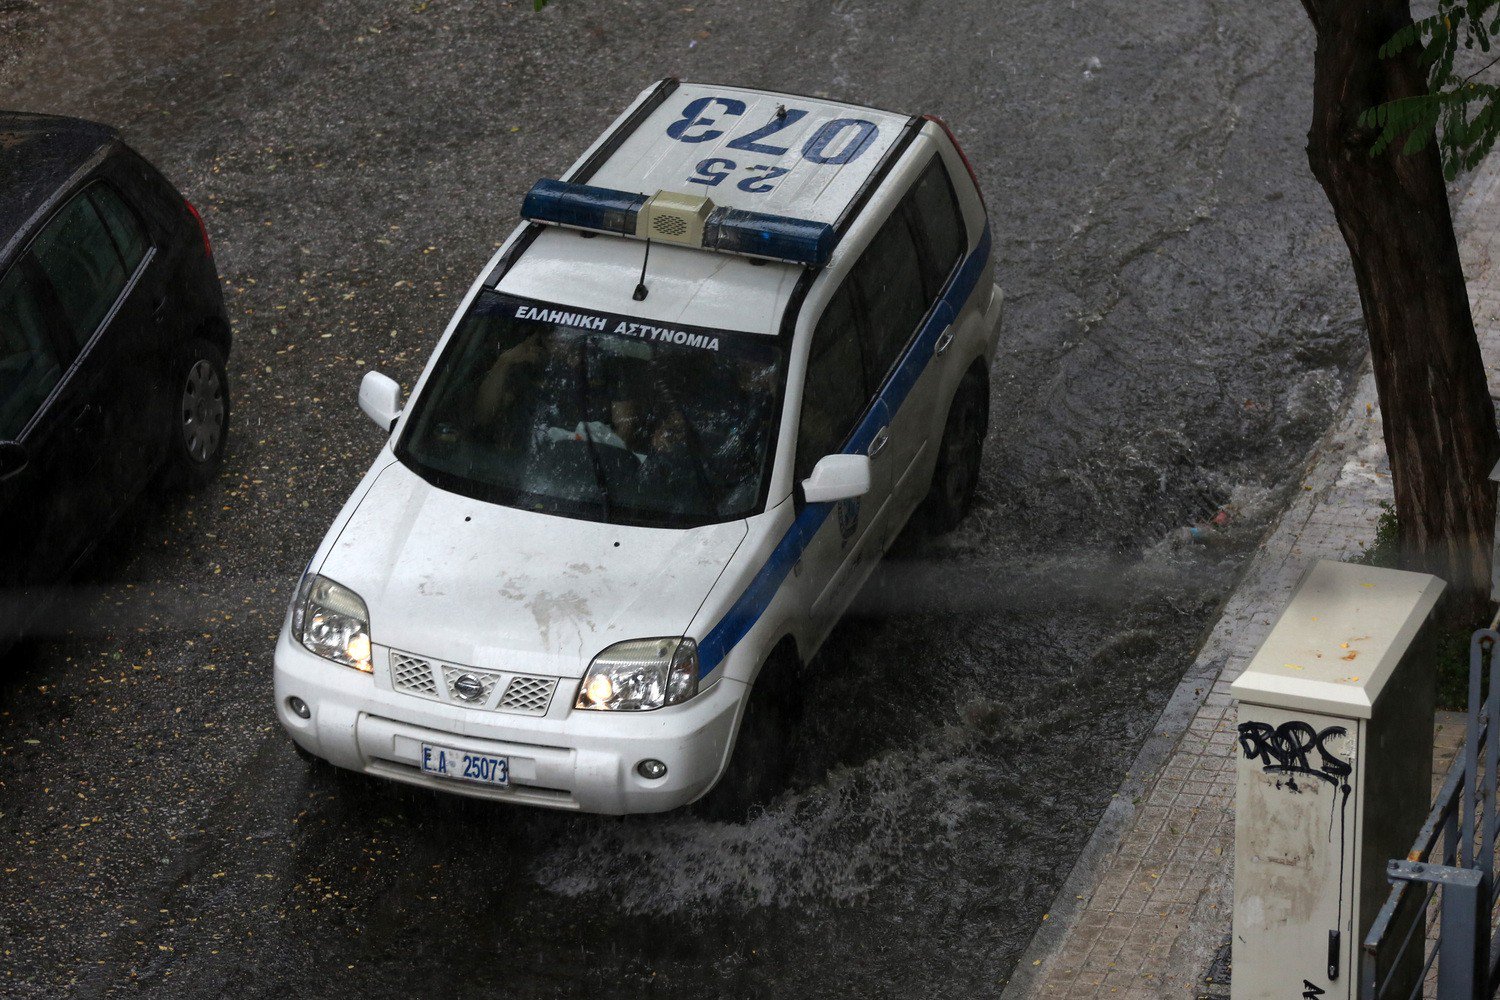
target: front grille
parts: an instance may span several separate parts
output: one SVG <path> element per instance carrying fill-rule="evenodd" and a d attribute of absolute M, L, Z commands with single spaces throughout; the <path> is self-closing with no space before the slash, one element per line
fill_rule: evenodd
<path fill-rule="evenodd" d="M 400 692 L 467 707 L 534 716 L 545 716 L 558 684 L 557 678 L 491 671 L 437 661 L 393 649 L 390 655 L 392 687 Z M 460 692 L 473 689 L 477 681 L 478 693 L 465 699 Z M 504 691 L 497 700 L 496 691 Z"/>
<path fill-rule="evenodd" d="M 539 716 L 546 714 L 557 683 L 555 679 L 530 676 L 517 675 L 512 678 L 506 688 L 499 705 L 499 710 Z"/>
<path fill-rule="evenodd" d="M 428 697 L 436 697 L 437 685 L 430 662 L 424 659 L 393 650 L 391 656 L 392 679 L 396 689 Z"/>
<path fill-rule="evenodd" d="M 443 671 L 446 690 L 450 700 L 478 706 L 487 705 L 500 678 L 499 674 L 444 664 Z M 482 693 L 477 697 L 463 697 L 457 685 L 458 680 L 464 677 L 472 677 L 480 682 Z"/>

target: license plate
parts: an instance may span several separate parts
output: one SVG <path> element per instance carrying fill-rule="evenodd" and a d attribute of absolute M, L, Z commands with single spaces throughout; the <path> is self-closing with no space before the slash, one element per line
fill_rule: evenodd
<path fill-rule="evenodd" d="M 423 743 L 421 747 L 421 768 L 423 772 L 449 778 L 503 786 L 508 784 L 508 758 L 464 751 L 448 747 Z"/>

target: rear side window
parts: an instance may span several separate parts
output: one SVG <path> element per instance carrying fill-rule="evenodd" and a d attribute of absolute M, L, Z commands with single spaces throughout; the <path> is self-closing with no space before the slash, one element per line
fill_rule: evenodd
<path fill-rule="evenodd" d="M 33 245 L 33 253 L 56 291 L 78 348 L 87 342 L 111 308 L 125 285 L 128 272 L 102 219 L 86 193 L 74 197 L 44 228 Z"/>
<path fill-rule="evenodd" d="M 796 477 L 799 481 L 807 476 L 819 459 L 838 450 L 852 431 L 856 420 L 864 410 L 869 396 L 863 375 L 859 329 L 848 283 L 836 292 L 822 316 L 813 335 L 803 393 L 795 462 Z"/>
<path fill-rule="evenodd" d="M 924 282 L 929 297 L 936 298 L 965 251 L 967 240 L 953 188 L 939 156 L 934 157 L 906 199 L 922 250 Z"/>
<path fill-rule="evenodd" d="M 880 383 L 897 360 L 928 308 L 917 247 L 906 219 L 906 212 L 898 208 L 889 218 L 854 267 L 852 277 L 864 302 L 867 320 L 864 356 L 873 383 Z"/>
<path fill-rule="evenodd" d="M 128 272 L 133 272 L 144 255 L 147 243 L 144 232 L 137 217 L 112 189 L 102 184 L 96 184 L 89 189 L 88 194 L 111 236 Z"/>
<path fill-rule="evenodd" d="M 32 278 L 32 266 L 29 258 L 21 258 L 0 281 L 0 440 L 15 440 L 61 378 L 62 365 L 51 338 L 42 297 Z"/>

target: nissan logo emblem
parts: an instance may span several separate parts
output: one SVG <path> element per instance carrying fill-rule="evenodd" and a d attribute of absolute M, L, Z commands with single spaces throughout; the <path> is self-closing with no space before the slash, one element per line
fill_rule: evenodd
<path fill-rule="evenodd" d="M 455 679 L 453 683 L 453 691 L 461 699 L 468 702 L 477 702 L 484 696 L 484 686 L 480 679 L 474 675 L 466 673 Z"/>

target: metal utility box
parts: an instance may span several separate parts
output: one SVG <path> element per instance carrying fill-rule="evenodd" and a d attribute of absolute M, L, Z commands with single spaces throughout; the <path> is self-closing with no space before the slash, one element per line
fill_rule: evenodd
<path fill-rule="evenodd" d="M 1246 670 L 1231 687 L 1238 704 L 1235 866 L 1231 993 L 1233 1000 L 1283 1000 L 1302 997 L 1355 998 L 1360 944 L 1388 890 L 1384 869 L 1389 859 L 1403 856 L 1427 814 L 1430 796 L 1435 670 L 1424 628 L 1445 584 L 1429 575 L 1322 561 L 1311 568 Z"/>

